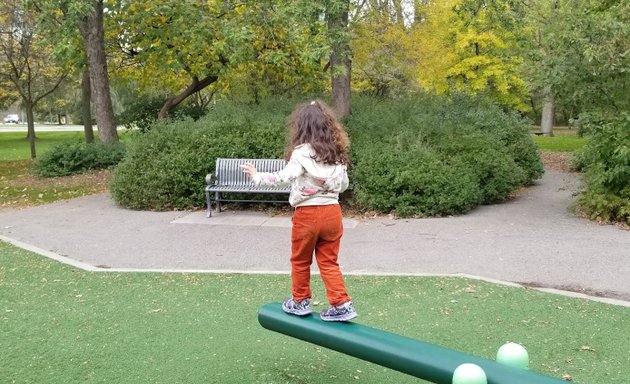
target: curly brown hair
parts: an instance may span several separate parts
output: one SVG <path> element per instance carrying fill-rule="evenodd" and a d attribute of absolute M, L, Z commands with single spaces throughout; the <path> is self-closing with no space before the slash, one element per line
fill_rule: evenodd
<path fill-rule="evenodd" d="M 314 160 L 330 165 L 339 164 L 350 165 L 348 152 L 349 148 L 349 138 L 343 126 L 336 118 L 333 111 L 321 100 L 317 100 L 297 106 L 291 115 L 289 122 L 289 143 L 286 152 L 287 160 L 292 152 L 299 145 L 309 143 L 315 152 Z"/>

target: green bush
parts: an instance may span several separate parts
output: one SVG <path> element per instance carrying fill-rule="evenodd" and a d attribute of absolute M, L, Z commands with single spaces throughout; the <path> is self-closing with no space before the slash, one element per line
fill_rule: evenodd
<path fill-rule="evenodd" d="M 272 104 L 262 107 L 253 109 L 248 106 L 225 105 L 197 121 L 187 120 L 170 121 L 155 125 L 146 133 L 138 133 L 128 148 L 127 155 L 113 172 L 110 189 L 115 200 L 122 206 L 133 209 L 157 210 L 198 208 L 203 206 L 205 201 L 203 193 L 205 174 L 214 172 L 215 161 L 217 157 L 242 158 L 283 158 L 285 139 L 285 117 L 290 111 L 291 106 Z"/>
<path fill-rule="evenodd" d="M 420 94 L 415 97 L 395 100 L 356 99 L 353 105 L 353 115 L 345 121 L 351 140 L 351 169 L 352 197 L 358 208 L 397 213 L 401 216 L 424 215 L 428 216 L 457 214 L 465 212 L 481 204 L 504 200 L 516 189 L 541 176 L 542 168 L 536 148 L 528 132 L 528 123 L 495 107 L 470 98 L 458 97 L 452 100 L 439 96 Z M 213 170 L 216 157 L 282 158 L 286 137 L 286 120 L 296 103 L 283 101 L 267 102 L 258 105 L 220 104 L 211 113 L 199 120 L 163 122 L 136 136 L 128 147 L 126 159 L 115 168 L 111 184 L 112 195 L 123 206 L 135 209 L 181 209 L 198 208 L 204 205 L 204 176 Z"/>
<path fill-rule="evenodd" d="M 108 168 L 117 164 L 123 159 L 125 152 L 125 147 L 122 143 L 110 144 L 96 142 L 88 144 L 80 141 L 69 141 L 52 147 L 36 160 L 34 167 L 34 171 L 36 175 L 47 177 L 51 177 L 64 176 L 81 173 L 91 170 L 103 169 Z"/>
<path fill-rule="evenodd" d="M 467 211 L 477 205 L 480 201 L 479 190 L 473 177 L 460 167 L 447 165 L 441 161 L 436 153 L 429 150 L 417 150 L 412 157 L 402 152 L 383 150 L 376 145 L 361 153 L 360 165 L 353 169 L 352 179 L 355 184 L 355 198 L 360 207 L 377 211 L 394 212 L 401 216 L 409 216 L 421 213 L 425 216 L 455 214 Z"/>
<path fill-rule="evenodd" d="M 446 162 L 458 166 L 468 174 L 472 175 L 476 184 L 480 191 L 480 203 L 490 203 L 502 201 L 510 194 L 528 181 L 527 173 L 523 168 L 519 167 L 512 156 L 505 151 L 505 146 L 494 136 L 485 135 L 477 132 L 447 139 L 437 145 Z"/>
<path fill-rule="evenodd" d="M 619 221 L 630 224 L 630 114 L 623 114 L 614 119 L 599 119 L 591 117 L 585 123 L 592 136 L 576 157 L 577 166 L 584 171 L 585 191 L 577 198 L 581 210 L 593 219 L 597 218 L 604 221 Z"/>
<path fill-rule="evenodd" d="M 419 94 L 412 98 L 384 101 L 369 99 L 356 100 L 352 115 L 346 122 L 352 141 L 352 158 L 354 162 L 352 177 L 357 202 L 367 208 L 382 211 L 394 211 L 402 216 L 417 215 L 439 215 L 463 213 L 478 205 L 504 200 L 520 186 L 530 183 L 542 175 L 543 169 L 537 149 L 528 131 L 529 124 L 518 116 L 505 113 L 497 107 L 466 96 L 456 96 L 451 99 L 435 95 Z"/>

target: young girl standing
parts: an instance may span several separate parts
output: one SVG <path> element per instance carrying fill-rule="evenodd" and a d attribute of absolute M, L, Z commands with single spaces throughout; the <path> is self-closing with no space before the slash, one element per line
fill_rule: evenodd
<path fill-rule="evenodd" d="M 343 278 L 337 261 L 343 229 L 341 209 L 338 202 L 339 194 L 347 189 L 349 183 L 347 173 L 349 140 L 343 127 L 334 116 L 333 112 L 321 101 L 317 100 L 310 103 L 298 106 L 291 116 L 289 127 L 290 142 L 287 153 L 291 155 L 285 168 L 277 172 L 269 173 L 258 172 L 252 164 L 241 165 L 244 173 L 248 174 L 256 185 L 276 186 L 281 185 L 291 185 L 289 201 L 295 209 L 292 219 L 292 252 L 291 256 L 292 274 L 292 297 L 285 300 L 282 307 L 285 312 L 300 316 L 312 313 L 310 278 L 310 269 L 314 253 L 326 290 L 327 298 L 331 306 L 319 314 L 323 321 L 349 321 L 357 316 L 350 297 L 346 290 Z"/>

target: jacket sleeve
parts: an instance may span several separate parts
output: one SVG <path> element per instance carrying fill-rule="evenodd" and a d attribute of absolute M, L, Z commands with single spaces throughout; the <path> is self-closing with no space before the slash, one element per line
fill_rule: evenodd
<path fill-rule="evenodd" d="M 342 174 L 341 187 L 339 192 L 341 193 L 345 191 L 346 191 L 349 186 L 349 180 L 347 170 L 345 166 L 344 165 L 344 170 Z"/>
<path fill-rule="evenodd" d="M 293 181 L 304 173 L 304 169 L 297 159 L 295 151 L 294 151 L 287 165 L 282 170 L 275 172 L 257 172 L 252 179 L 255 185 L 260 186 L 281 187 L 290 185 Z"/>

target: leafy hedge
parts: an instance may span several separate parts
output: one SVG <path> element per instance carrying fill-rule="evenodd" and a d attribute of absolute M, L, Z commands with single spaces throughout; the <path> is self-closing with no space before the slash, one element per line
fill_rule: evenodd
<path fill-rule="evenodd" d="M 216 157 L 227 157 L 276 158 L 284 156 L 285 117 L 290 111 L 290 105 L 275 105 L 255 109 L 229 105 L 225 105 L 197 121 L 189 119 L 163 122 L 154 126 L 149 130 L 136 136 L 128 148 L 126 157 L 116 168 L 113 173 L 110 188 L 113 197 L 122 206 L 133 209 L 151 210 L 184 209 L 200 207 L 205 203 L 203 192 L 205 175 L 214 171 Z"/>
<path fill-rule="evenodd" d="M 402 216 L 417 215 L 427 216 L 463 213 L 481 204 L 502 201 L 521 186 L 530 183 L 542 175 L 543 169 L 537 149 L 528 132 L 528 123 L 516 115 L 507 114 L 497 107 L 466 96 L 458 95 L 451 99 L 422 94 L 410 99 L 388 101 L 356 100 L 353 115 L 345 122 L 351 134 L 354 165 L 352 173 L 356 201 L 361 207 L 381 211 L 393 211 Z"/>
<path fill-rule="evenodd" d="M 117 164 L 123 159 L 125 152 L 125 148 L 122 143 L 112 144 L 108 144 L 97 142 L 88 144 L 80 141 L 71 141 L 62 143 L 51 148 L 37 159 L 34 165 L 34 173 L 40 176 L 49 177 L 64 176 L 81 173 L 91 170 L 103 169 L 108 168 Z"/>
<path fill-rule="evenodd" d="M 402 216 L 459 214 L 485 203 L 500 201 L 521 186 L 542 175 L 542 165 L 535 146 L 528 132 L 528 124 L 516 116 L 504 113 L 499 108 L 468 97 L 457 96 L 453 99 L 421 94 L 411 98 L 387 101 L 364 99 L 354 100 L 353 114 L 345 123 L 351 138 L 351 155 L 353 163 L 351 171 L 354 199 L 358 208 L 397 213 Z M 286 132 L 286 120 L 295 103 L 278 101 L 255 106 L 221 104 L 209 115 L 197 121 L 177 121 L 159 124 L 145 133 L 138 135 L 128 147 L 126 158 L 115 170 L 110 188 L 116 201 L 127 208 L 156 210 L 198 208 L 204 205 L 203 189 L 205 173 L 212 172 L 216 157 L 278 158 L 283 156 Z"/>
<path fill-rule="evenodd" d="M 621 114 L 614 119 L 585 118 L 583 123 L 592 135 L 585 146 L 577 153 L 575 161 L 577 168 L 584 171 L 585 189 L 578 198 L 578 203 L 581 210 L 593 219 L 599 219 L 605 221 L 619 221 L 630 225 L 630 114 Z"/>

